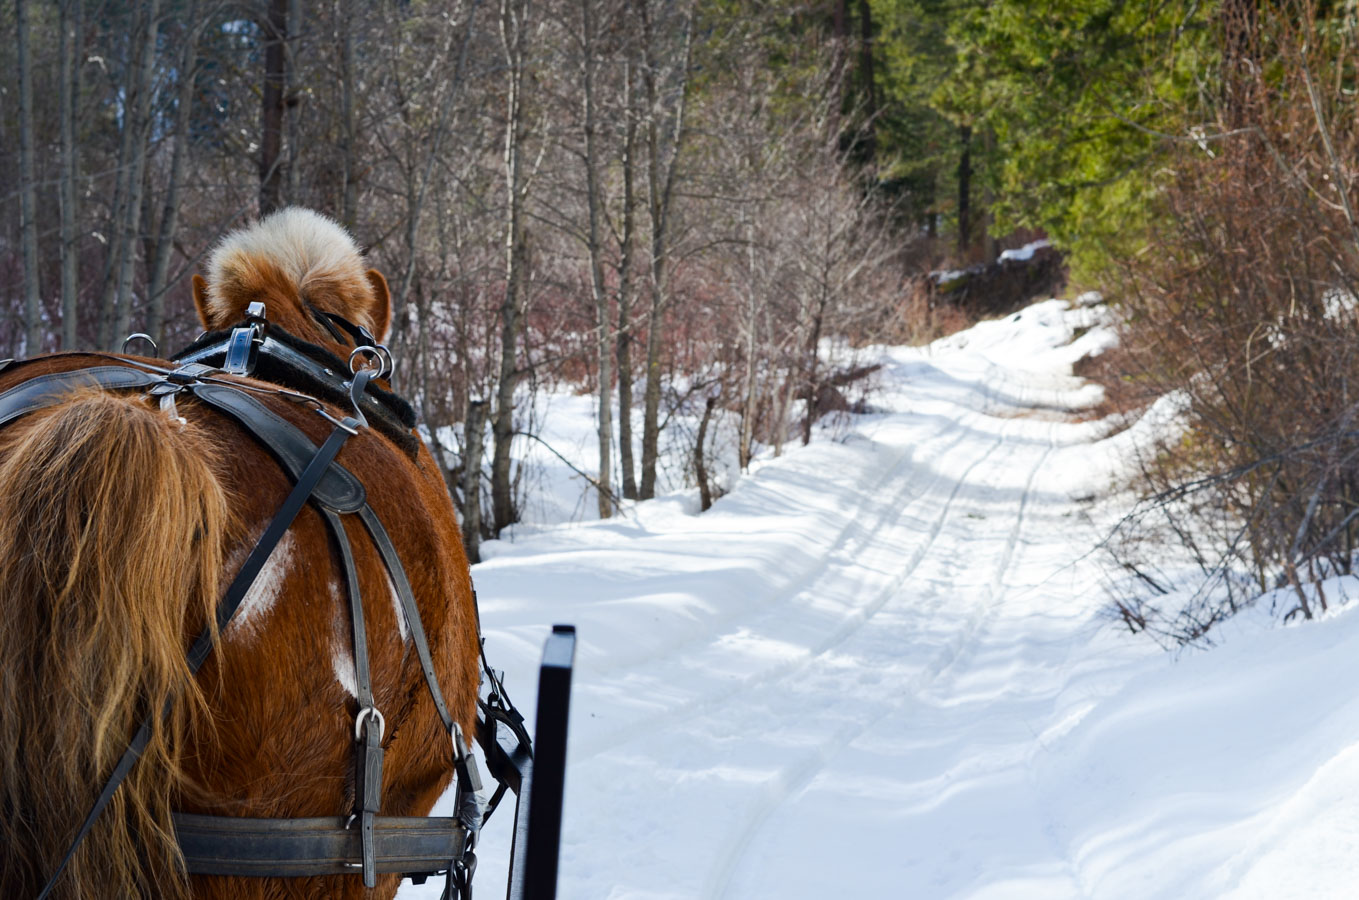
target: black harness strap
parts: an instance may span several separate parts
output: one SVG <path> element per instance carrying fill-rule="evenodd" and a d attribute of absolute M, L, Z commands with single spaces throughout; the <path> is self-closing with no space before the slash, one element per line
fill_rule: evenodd
<path fill-rule="evenodd" d="M 383 756 L 384 752 L 381 742 L 385 728 L 381 715 L 374 705 L 363 606 L 351 545 L 342 522 L 335 513 L 327 511 L 324 516 L 338 545 L 346 577 L 353 636 L 352 641 L 355 678 L 355 694 L 359 708 L 356 720 L 355 740 L 361 744 L 356 753 L 355 792 L 355 805 L 360 824 L 362 867 L 365 887 L 372 888 L 376 886 L 375 818 L 380 810 Z"/>
<path fill-rule="evenodd" d="M 54 405 L 68 398 L 71 392 L 81 387 L 112 389 L 126 389 L 150 386 L 163 379 L 157 375 L 124 366 L 101 366 L 86 369 L 47 374 L 33 378 L 0 394 L 0 427 L 28 413 Z"/>
<path fill-rule="evenodd" d="M 228 415 L 240 424 L 273 454 L 293 479 L 299 478 L 307 462 L 313 458 L 315 446 L 305 434 L 250 395 L 223 384 L 199 383 L 190 388 L 196 397 Z M 366 491 L 357 477 L 341 466 L 333 466 L 324 472 L 314 491 L 314 498 L 323 506 L 336 512 L 349 513 L 356 511 L 366 502 Z M 356 431 L 360 421 L 354 420 L 347 427 Z"/>
<path fill-rule="evenodd" d="M 354 859 L 362 854 L 360 834 L 342 817 L 282 819 L 207 816 L 179 813 L 175 815 L 176 836 L 185 856 L 196 861 L 192 871 L 197 874 L 267 877 L 299 877 L 355 874 Z M 465 834 L 455 819 L 438 817 L 380 817 L 375 818 L 373 839 L 377 872 L 419 876 L 444 871 L 460 851 Z"/>
<path fill-rule="evenodd" d="M 430 696 L 451 740 L 453 761 L 456 777 L 456 814 L 465 836 L 464 846 L 450 861 L 444 896 L 449 898 L 461 895 L 466 900 L 471 898 L 471 880 L 476 868 L 475 848 L 478 834 L 484 820 L 479 795 L 482 785 L 475 760 L 469 753 L 462 731 L 449 712 L 434 667 L 431 651 L 407 576 L 388 533 L 369 505 L 365 504 L 358 514 L 386 566 L 402 608 Z"/>
<path fill-rule="evenodd" d="M 482 785 L 475 761 L 468 753 L 465 739 L 448 710 L 434 668 L 432 656 L 410 585 L 393 544 L 381 522 L 367 504 L 358 512 L 387 568 L 401 604 L 431 698 L 453 742 L 454 767 L 458 777 L 458 816 L 471 834 L 478 831 L 482 822 L 480 802 L 477 797 Z"/>

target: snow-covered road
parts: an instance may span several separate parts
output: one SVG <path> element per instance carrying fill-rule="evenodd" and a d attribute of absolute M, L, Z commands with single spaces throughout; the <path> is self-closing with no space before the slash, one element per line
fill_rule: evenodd
<path fill-rule="evenodd" d="M 1108 344 L 1100 309 L 1050 301 L 923 349 L 885 349 L 875 414 L 855 417 L 848 430 L 762 464 L 707 513 L 695 516 L 682 496 L 641 504 L 629 518 L 554 529 L 493 549 L 494 557 L 474 569 L 492 657 L 529 713 L 537 648 L 550 621 L 574 621 L 581 636 L 574 694 L 560 896 L 568 898 L 1152 897 L 1281 896 L 1303 881 L 1263 837 L 1310 791 L 1311 769 L 1331 761 L 1359 794 L 1359 760 L 1346 750 L 1359 734 L 1359 705 L 1340 698 L 1302 713 L 1281 694 L 1307 675 L 1300 660 L 1322 651 L 1352 674 L 1339 629 L 1359 630 L 1343 613 L 1297 643 L 1301 629 L 1244 631 L 1236 646 L 1266 653 L 1292 639 L 1298 658 L 1281 656 L 1269 697 L 1301 719 L 1272 749 L 1262 780 L 1250 746 L 1268 724 L 1210 721 L 1221 706 L 1250 710 L 1252 699 L 1235 695 L 1227 650 L 1176 660 L 1099 618 L 1101 570 L 1088 552 L 1098 535 L 1084 512 L 1102 503 L 1131 435 L 1102 439 L 1108 426 L 1079 418 L 1100 393 L 1069 375 L 1073 361 Z M 507 838 L 503 818 L 484 839 L 481 893 L 498 894 Z M 1304 896 L 1334 896 L 1313 867 Z M 431 886 L 405 889 L 403 897 L 437 896 Z M 1287 765 L 1301 751 L 1309 765 Z"/>

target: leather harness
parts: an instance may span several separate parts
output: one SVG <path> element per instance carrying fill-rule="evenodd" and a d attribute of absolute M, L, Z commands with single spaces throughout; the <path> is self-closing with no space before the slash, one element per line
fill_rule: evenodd
<path fill-rule="evenodd" d="M 247 321 L 220 342 L 194 345 L 174 369 L 110 355 L 110 364 L 39 376 L 0 394 L 0 428 L 23 415 L 60 403 L 76 389 L 144 390 L 176 417 L 175 397 L 185 392 L 236 421 L 270 452 L 293 480 L 294 487 L 232 581 L 216 610 L 216 634 L 226 628 L 268 557 L 302 508 L 308 501 L 320 513 L 339 552 L 349 597 L 358 707 L 355 724 L 355 807 L 349 816 L 284 819 L 174 814 L 176 834 L 189 874 L 300 877 L 361 873 L 366 887 L 374 887 L 378 873 L 400 873 L 422 883 L 430 874 L 446 874 L 444 898 L 470 900 L 477 833 L 508 789 L 518 794 L 532 751 L 522 719 L 481 651 L 482 668 L 490 683 L 489 698 L 479 701 L 477 737 L 497 788 L 483 812 L 480 776 L 460 728 L 447 709 L 413 593 L 392 540 L 368 502 L 362 482 L 334 459 L 343 443 L 368 425 L 366 414 L 403 418 L 384 407 L 386 392 L 368 388 L 372 378 L 390 374 L 391 357 L 366 330 L 326 313 L 325 326 L 340 325 L 380 363 L 381 369 L 358 368 L 346 382 L 333 364 L 313 361 L 286 332 L 266 336 L 262 308 L 252 308 Z M 455 817 L 392 817 L 379 815 L 385 722 L 373 702 L 362 601 L 352 552 L 341 516 L 356 515 L 379 554 L 394 587 L 436 711 L 449 734 L 456 781 Z M 351 399 L 352 415 L 338 418 L 309 393 L 226 379 L 223 374 L 250 375 L 261 356 L 290 369 L 305 383 L 321 383 L 332 395 L 338 387 Z M 148 715 L 110 777 L 63 860 L 38 898 L 46 900 L 77 848 L 140 756 L 150 737 L 152 720 Z M 306 434 L 251 395 L 264 392 L 310 406 L 335 426 L 319 449 Z M 196 673 L 213 649 L 214 629 L 205 628 L 188 652 L 189 667 Z"/>

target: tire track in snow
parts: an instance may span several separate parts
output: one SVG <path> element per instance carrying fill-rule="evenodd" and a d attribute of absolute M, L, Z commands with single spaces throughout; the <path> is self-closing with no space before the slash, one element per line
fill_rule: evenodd
<path fill-rule="evenodd" d="M 998 438 L 954 480 L 954 487 L 927 534 L 927 539 L 912 553 L 904 569 L 869 601 L 848 611 L 830 634 L 796 659 L 772 664 L 760 671 L 736 680 L 718 691 L 697 696 L 572 747 L 573 760 L 584 761 L 720 706 L 738 694 L 793 676 L 846 641 L 880 611 L 890 597 L 924 559 L 942 529 L 952 503 L 973 470 L 1004 444 L 1005 425 Z M 833 546 L 810 571 L 814 574 L 805 580 L 795 580 L 791 587 L 762 605 L 753 619 L 768 619 L 771 609 L 795 596 L 814 591 L 816 584 L 825 578 L 854 545 L 865 537 L 875 538 L 888 519 L 903 520 L 918 501 L 932 496 L 932 488 L 949 477 L 937 471 L 923 487 L 910 477 L 916 461 L 909 447 L 864 496 L 877 497 L 879 487 L 898 479 L 901 486 L 886 499 L 864 504 L 861 508 L 874 507 L 872 524 L 864 523 L 857 514 L 842 531 Z M 711 632 L 701 637 L 678 643 L 670 652 L 702 643 L 709 645 L 715 643 Z M 968 436 L 965 430 L 945 448 L 927 459 L 940 459 Z M 738 614 L 723 621 L 717 628 L 723 637 L 730 632 L 730 624 L 743 617 Z M 591 677 L 597 676 L 601 670 L 592 670 Z M 950 431 L 962 423 L 952 422 Z"/>
<path fill-rule="evenodd" d="M 1055 423 L 1048 430 L 1048 445 L 1027 476 L 1019 502 L 1014 523 L 1008 533 L 1002 553 L 987 587 L 987 598 L 973 609 L 953 639 L 907 682 L 901 700 L 887 704 L 868 717 L 850 726 L 831 729 L 832 737 L 819 745 L 801 761 L 775 775 L 748 815 L 739 833 L 710 873 L 703 893 L 703 897 L 730 898 L 734 879 L 759 834 L 782 806 L 812 782 L 834 757 L 885 718 L 910 706 L 946 672 L 953 670 L 973 653 L 990 630 L 994 620 L 993 614 L 1003 598 L 1004 579 L 1014 562 L 1035 480 L 1056 448 Z M 953 491 L 929 543 L 942 527 L 952 503 L 980 459 L 970 467 Z M 898 577 L 877 604 L 879 609 L 900 587 L 918 564 L 919 560 L 909 570 Z M 1002 438 L 983 458 L 989 457 Z"/>
<path fill-rule="evenodd" d="M 908 477 L 887 501 L 879 499 L 884 488 L 910 469 L 929 464 L 945 456 L 968 437 L 965 425 L 985 416 L 969 410 L 967 417 L 949 421 L 947 427 L 932 438 L 932 444 L 952 432 L 959 432 L 946 446 L 922 457 L 916 456 L 922 445 L 906 445 L 881 472 L 872 485 L 861 492 L 862 499 L 848 516 L 832 543 L 806 567 L 790 575 L 785 587 L 756 602 L 752 608 L 738 609 L 729 614 L 714 616 L 700 633 L 647 649 L 644 655 L 619 658 L 600 664 L 584 661 L 577 668 L 593 679 L 601 679 L 644 664 L 650 667 L 659 659 L 675 656 L 696 646 L 712 643 L 714 633 L 726 633 L 743 620 L 765 618 L 769 609 L 807 590 L 807 586 L 823 578 L 837 556 L 843 555 L 853 542 L 869 531 L 863 524 L 863 518 L 870 513 L 874 518 L 874 528 L 878 527 L 895 511 L 900 511 L 923 495 L 909 496 L 913 484 Z"/>

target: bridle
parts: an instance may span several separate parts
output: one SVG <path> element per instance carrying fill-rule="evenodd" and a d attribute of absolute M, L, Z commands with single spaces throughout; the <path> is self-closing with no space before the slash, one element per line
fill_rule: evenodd
<path fill-rule="evenodd" d="M 481 666 L 489 694 L 478 702 L 477 740 L 497 788 L 483 808 L 479 770 L 461 728 L 448 711 L 410 584 L 392 540 L 368 503 L 362 482 L 334 459 L 345 442 L 377 419 L 403 419 L 390 396 L 371 383 L 392 373 L 395 360 L 366 328 L 306 304 L 307 311 L 342 344 L 353 343 L 346 373 L 307 344 L 267 324 L 263 303 L 249 307 L 245 321 L 219 339 L 210 336 L 174 358 L 174 368 L 113 356 L 111 364 L 38 376 L 0 394 L 0 427 L 28 413 L 60 403 L 76 389 L 140 390 L 157 399 L 168 414 L 176 417 L 175 397 L 185 392 L 236 421 L 272 454 L 293 480 L 295 485 L 253 548 L 217 606 L 215 629 L 206 627 L 188 651 L 189 667 L 195 674 L 214 649 L 215 637 L 227 627 L 262 567 L 303 506 L 310 504 L 320 513 L 340 554 L 349 600 L 358 707 L 354 724 L 355 806 L 350 814 L 332 817 L 269 819 L 175 813 L 174 824 L 188 874 L 294 877 L 361 873 L 366 887 L 375 887 L 378 873 L 399 873 L 421 883 L 431 874 L 446 874 L 444 898 L 470 900 L 478 832 L 509 790 L 520 795 L 533 755 L 522 717 L 506 695 L 502 678 L 488 664 L 477 618 Z M 452 744 L 456 815 L 452 817 L 388 817 L 380 815 L 385 720 L 373 700 L 362 599 L 353 554 L 341 516 L 357 516 L 379 554 L 399 600 L 432 702 Z M 47 899 L 75 852 L 149 742 L 153 720 L 150 714 L 142 723 L 38 899 Z M 310 408 L 333 424 L 331 433 L 321 446 L 254 396 L 267 393 Z M 314 392 L 245 382 L 224 375 L 251 376 L 262 361 L 281 367 Z M 316 395 L 347 397 L 350 413 L 336 416 Z"/>

